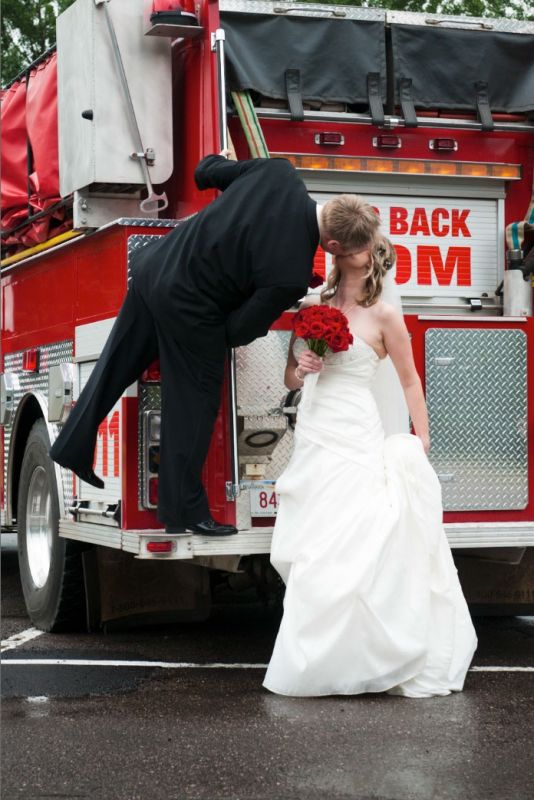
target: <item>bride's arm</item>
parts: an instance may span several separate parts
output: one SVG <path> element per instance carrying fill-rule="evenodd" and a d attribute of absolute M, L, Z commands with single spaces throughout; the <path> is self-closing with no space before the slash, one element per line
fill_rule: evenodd
<path fill-rule="evenodd" d="M 420 378 L 415 366 L 410 338 L 403 316 L 392 307 L 385 304 L 382 313 L 382 330 L 385 347 L 392 360 L 398 374 L 405 396 L 409 411 L 416 433 L 423 442 L 425 453 L 429 452 L 430 446 L 429 425 L 427 408 Z"/>
<path fill-rule="evenodd" d="M 303 381 L 298 379 L 295 374 L 295 369 L 297 368 L 298 364 L 293 352 L 293 347 L 295 339 L 295 334 L 293 333 L 290 340 L 287 361 L 284 376 L 284 385 L 290 390 L 294 390 L 302 388 L 303 384 Z"/>
<path fill-rule="evenodd" d="M 320 371 L 323 365 L 322 359 L 307 349 L 302 352 L 297 362 L 293 352 L 293 346 L 296 338 L 294 333 L 292 333 L 289 345 L 288 354 L 284 376 L 284 384 L 290 390 L 302 389 L 303 384 L 303 380 L 299 379 L 295 373 L 295 369 L 299 368 L 299 374 L 303 376 L 307 373 Z M 304 299 L 300 305 L 301 309 L 308 306 L 320 303 L 319 295 L 311 294 Z"/>

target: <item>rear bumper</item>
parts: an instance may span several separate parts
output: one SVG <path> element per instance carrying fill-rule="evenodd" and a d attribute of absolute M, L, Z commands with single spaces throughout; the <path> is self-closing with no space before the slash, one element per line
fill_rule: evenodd
<path fill-rule="evenodd" d="M 255 530 L 240 530 L 236 535 L 216 537 L 188 534 L 183 535 L 167 534 L 161 530 L 123 530 L 99 524 L 61 520 L 59 530 L 61 537 L 109 547 L 131 553 L 138 558 L 157 560 L 207 558 L 218 556 L 240 556 L 270 553 L 272 527 Z M 445 530 L 451 549 L 514 547 L 534 547 L 534 522 L 519 523 L 459 523 L 446 525 Z M 150 553 L 147 548 L 148 542 L 172 542 L 171 551 L 163 553 Z"/>

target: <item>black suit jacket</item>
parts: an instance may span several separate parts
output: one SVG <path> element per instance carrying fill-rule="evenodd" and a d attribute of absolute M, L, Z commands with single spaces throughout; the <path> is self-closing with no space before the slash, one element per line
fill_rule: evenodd
<path fill-rule="evenodd" d="M 221 353 L 226 345 L 237 346 L 246 344 L 267 333 L 271 324 L 288 308 L 306 293 L 312 275 L 314 255 L 319 242 L 316 206 L 291 164 L 286 159 L 258 159 L 236 162 L 212 154 L 200 162 L 194 174 L 198 189 L 217 188 L 223 193 L 203 210 L 154 243 L 140 250 L 132 260 L 132 274 L 160 328 L 170 332 L 195 351 Z"/>

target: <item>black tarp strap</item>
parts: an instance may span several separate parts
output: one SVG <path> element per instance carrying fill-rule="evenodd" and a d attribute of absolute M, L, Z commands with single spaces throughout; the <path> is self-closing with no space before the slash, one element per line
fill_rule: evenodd
<path fill-rule="evenodd" d="M 304 120 L 304 113 L 302 97 L 301 74 L 299 69 L 287 69 L 285 72 L 285 84 L 291 119 L 294 121 L 300 121 Z"/>
<path fill-rule="evenodd" d="M 407 128 L 417 128 L 417 116 L 413 102 L 412 85 L 412 78 L 400 78 L 399 83 L 399 95 L 401 103 L 402 113 L 404 117 L 404 123 Z"/>
<path fill-rule="evenodd" d="M 372 121 L 374 125 L 379 127 L 384 125 L 384 113 L 380 90 L 380 73 L 368 73 L 367 78 L 367 90 L 370 113 L 372 117 Z"/>
<path fill-rule="evenodd" d="M 481 81 L 475 82 L 476 98 L 476 106 L 478 119 L 481 124 L 482 131 L 492 131 L 494 128 L 494 122 L 492 117 L 488 94 L 488 86 L 487 82 Z"/>
<path fill-rule="evenodd" d="M 413 101 L 412 86 L 412 79 L 408 78 L 401 78 L 399 81 L 399 93 L 402 110 L 406 127 L 417 127 L 417 118 Z"/>

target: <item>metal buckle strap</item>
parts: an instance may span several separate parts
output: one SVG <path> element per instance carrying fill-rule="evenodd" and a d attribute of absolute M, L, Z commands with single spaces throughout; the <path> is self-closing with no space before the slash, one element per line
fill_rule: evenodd
<path fill-rule="evenodd" d="M 482 131 L 492 131 L 494 128 L 494 123 L 491 112 L 488 94 L 488 82 L 480 81 L 475 82 L 476 98 L 476 106 L 478 119 L 481 124 Z"/>
<path fill-rule="evenodd" d="M 418 123 L 413 100 L 412 87 L 412 79 L 408 78 L 399 78 L 399 93 L 402 111 L 405 123 L 405 127 L 417 127 Z"/>
<path fill-rule="evenodd" d="M 368 73 L 367 78 L 367 90 L 370 114 L 372 118 L 372 122 L 375 126 L 382 127 L 384 124 L 384 114 L 382 100 L 380 92 L 380 73 Z"/>
<path fill-rule="evenodd" d="M 294 121 L 304 121 L 304 112 L 302 99 L 301 82 L 301 74 L 299 69 L 287 69 L 285 72 L 285 83 L 287 96 L 291 118 Z"/>

